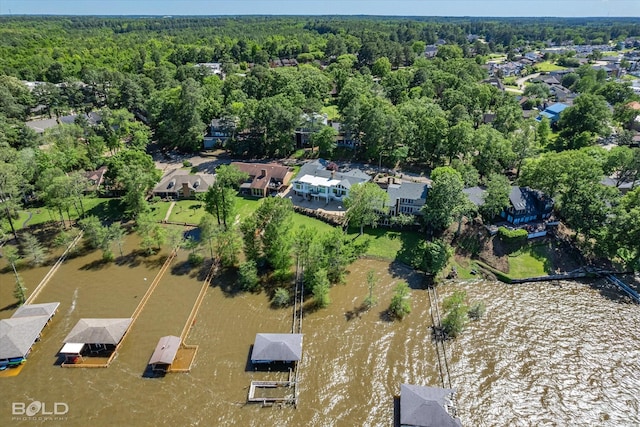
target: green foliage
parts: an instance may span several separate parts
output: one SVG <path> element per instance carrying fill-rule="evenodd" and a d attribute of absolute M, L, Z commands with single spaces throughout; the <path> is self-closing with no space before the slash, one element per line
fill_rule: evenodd
<path fill-rule="evenodd" d="M 414 267 L 433 275 L 436 275 L 442 271 L 446 266 L 453 253 L 453 248 L 442 239 L 438 239 L 431 241 L 422 241 L 417 251 L 419 256 L 414 263 Z"/>
<path fill-rule="evenodd" d="M 510 242 L 519 242 L 526 241 L 528 234 L 527 230 L 523 229 L 510 229 L 503 226 L 498 228 L 498 236 L 505 241 Z"/>
<path fill-rule="evenodd" d="M 385 208 L 388 204 L 389 198 L 388 194 L 375 183 L 367 182 L 369 183 L 360 184 L 352 186 L 347 197 L 343 200 L 347 210 L 346 215 L 346 219 L 347 223 L 360 227 L 360 234 L 363 233 L 364 226 L 376 227 L 381 214 L 385 212 Z"/>
<path fill-rule="evenodd" d="M 284 288 L 280 287 L 275 290 L 275 292 L 272 300 L 272 304 L 277 307 L 285 307 L 290 304 L 291 298 L 290 292 Z"/>
<path fill-rule="evenodd" d="M 20 276 L 16 274 L 16 280 L 13 295 L 21 306 L 22 303 L 23 305 L 26 300 L 27 289 L 24 284 L 24 282 Z"/>
<path fill-rule="evenodd" d="M 427 201 L 423 210 L 423 217 L 426 227 L 434 232 L 438 232 L 442 231 L 450 226 L 454 219 L 458 217 L 462 209 L 466 206 L 468 199 L 463 192 L 463 182 L 459 173 L 450 167 L 441 167 L 433 170 L 431 177 L 433 184 L 428 194 Z"/>
<path fill-rule="evenodd" d="M 240 265 L 238 272 L 238 281 L 241 288 L 246 291 L 254 291 L 258 289 L 259 285 L 259 280 L 257 268 L 255 261 L 250 260 Z"/>
<path fill-rule="evenodd" d="M 314 300 L 314 304 L 319 308 L 326 308 L 331 303 L 329 296 L 330 285 L 326 269 L 321 268 L 314 272 L 313 280 L 311 284 L 312 292 Z"/>
<path fill-rule="evenodd" d="M 375 290 L 378 280 L 375 275 L 375 270 L 369 270 L 367 274 L 367 281 L 368 293 L 363 302 L 363 307 L 368 310 L 369 309 L 377 304 L 378 300 L 377 296 L 375 294 Z"/>
<path fill-rule="evenodd" d="M 22 252 L 29 263 L 33 266 L 38 266 L 44 263 L 45 259 L 45 251 L 43 247 L 38 240 L 33 234 L 28 233 L 24 233 L 21 238 L 22 244 Z"/>
<path fill-rule="evenodd" d="M 407 315 L 411 313 L 410 294 L 410 289 L 407 283 L 401 282 L 396 286 L 389 308 L 388 307 L 389 314 L 396 318 L 401 320 Z"/>
<path fill-rule="evenodd" d="M 504 175 L 493 174 L 488 177 L 485 196 L 483 205 L 480 207 L 480 211 L 486 221 L 491 221 L 495 216 L 499 215 L 502 210 L 509 205 L 509 196 L 511 188 L 509 181 Z"/>
<path fill-rule="evenodd" d="M 468 307 L 465 302 L 466 298 L 466 292 L 462 291 L 455 291 L 452 295 L 446 298 L 443 302 L 443 309 L 446 313 L 445 317 L 442 320 L 442 325 L 443 331 L 448 338 L 456 338 L 463 330 L 468 320 Z"/>

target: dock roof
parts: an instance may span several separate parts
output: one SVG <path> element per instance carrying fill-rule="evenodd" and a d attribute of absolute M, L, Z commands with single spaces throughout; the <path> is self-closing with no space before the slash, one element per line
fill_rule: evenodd
<path fill-rule="evenodd" d="M 173 363 L 181 342 L 180 337 L 174 336 L 163 336 L 159 341 L 149 361 L 149 365 L 160 364 L 165 364 L 169 365 Z"/>
<path fill-rule="evenodd" d="M 408 426 L 427 427 L 435 426 L 442 427 L 460 427 L 461 423 L 458 419 L 453 417 L 447 412 L 446 408 L 449 404 L 449 396 L 456 390 L 405 384 L 401 384 L 400 411 L 400 424 Z"/>
<path fill-rule="evenodd" d="M 80 319 L 64 340 L 64 343 L 106 344 L 110 344 L 117 345 L 123 337 L 132 321 L 132 318 L 114 318 L 100 319 L 87 318 Z"/>
<path fill-rule="evenodd" d="M 34 316 L 14 317 L 7 319 L 0 320 L 0 359 L 7 359 L 12 358 L 25 357 L 47 323 L 50 317 L 45 315 L 43 316 Z"/>
<path fill-rule="evenodd" d="M 53 303 L 29 304 L 25 304 L 18 308 L 14 314 L 13 314 L 12 318 L 22 317 L 39 316 L 46 316 L 50 318 L 54 315 L 57 309 L 60 304 L 59 302 L 51 302 Z"/>
<path fill-rule="evenodd" d="M 256 336 L 251 357 L 252 363 L 277 362 L 286 362 L 299 361 L 302 356 L 302 334 L 296 334 L 258 333 Z"/>

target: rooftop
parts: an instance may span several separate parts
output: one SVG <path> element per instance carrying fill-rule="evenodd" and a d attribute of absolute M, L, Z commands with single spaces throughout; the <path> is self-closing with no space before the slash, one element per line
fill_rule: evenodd
<path fill-rule="evenodd" d="M 443 427 L 460 427 L 461 423 L 459 419 L 455 418 L 447 412 L 447 407 L 452 405 L 449 398 L 456 390 L 450 389 L 429 387 L 406 384 L 401 384 L 400 411 L 400 421 L 401 425 L 424 427 L 430 427 L 434 426 Z"/>
<path fill-rule="evenodd" d="M 251 356 L 252 363 L 270 362 L 275 361 L 286 362 L 299 361 L 302 356 L 302 334 L 296 334 L 258 333 L 256 336 Z"/>
<path fill-rule="evenodd" d="M 106 344 L 110 344 L 117 345 L 123 337 L 132 321 L 132 318 L 108 318 L 104 319 L 87 318 L 80 319 L 64 340 L 64 343 Z"/>

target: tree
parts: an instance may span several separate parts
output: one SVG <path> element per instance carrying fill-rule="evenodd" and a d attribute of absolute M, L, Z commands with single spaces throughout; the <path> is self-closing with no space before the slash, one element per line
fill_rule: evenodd
<path fill-rule="evenodd" d="M 364 226 L 376 227 L 381 214 L 385 212 L 385 208 L 388 204 L 389 200 L 388 194 L 375 183 L 369 182 L 352 186 L 347 197 L 343 200 L 347 210 L 345 217 L 346 223 L 360 227 L 360 235 L 362 235 Z"/>
<path fill-rule="evenodd" d="M 446 298 L 443 302 L 443 310 L 447 313 L 442 320 L 442 325 L 443 331 L 448 338 L 456 338 L 462 331 L 467 321 L 468 307 L 465 302 L 466 296 L 466 291 L 455 291 L 452 295 Z"/>
<path fill-rule="evenodd" d="M 537 153 L 539 146 L 537 143 L 536 132 L 536 125 L 535 121 L 525 121 L 512 135 L 512 148 L 514 153 L 516 165 L 516 180 L 520 173 L 520 169 L 523 161 L 527 158 L 532 157 Z"/>
<path fill-rule="evenodd" d="M 151 214 L 147 212 L 142 212 L 136 219 L 136 230 L 142 239 L 140 244 L 142 249 L 149 255 L 156 253 L 160 246 L 166 242 L 166 232 L 155 220 Z"/>
<path fill-rule="evenodd" d="M 18 241 L 18 236 L 13 222 L 18 206 L 17 200 L 18 192 L 18 183 L 19 175 L 16 165 L 2 161 L 0 164 L 0 218 L 5 217 L 8 222 L 14 236 Z"/>
<path fill-rule="evenodd" d="M 334 151 L 337 145 L 336 140 L 338 133 L 332 126 L 323 126 L 319 131 L 312 134 L 310 138 L 312 146 L 318 146 L 319 150 L 319 155 L 322 157 L 332 157 Z"/>
<path fill-rule="evenodd" d="M 584 135 L 608 135 L 610 132 L 608 127 L 611 116 L 605 100 L 602 96 L 585 93 L 575 99 L 573 105 L 562 112 L 558 125 L 560 131 L 560 135 L 564 141 L 564 147 L 568 149 L 574 149 L 591 144 L 590 138 L 585 141 Z"/>
<path fill-rule="evenodd" d="M 228 227 L 227 221 L 230 221 L 234 216 L 237 187 L 248 178 L 247 174 L 240 171 L 235 165 L 220 165 L 216 171 L 216 180 L 214 184 L 210 186 L 204 196 L 205 204 L 205 210 L 216 217 L 219 225 L 223 224 L 226 230 Z"/>
<path fill-rule="evenodd" d="M 322 308 L 326 308 L 330 304 L 330 300 L 329 295 L 330 285 L 329 281 L 327 277 L 327 270 L 322 268 L 316 271 L 313 278 L 312 287 L 312 293 L 314 298 L 314 302 L 317 307 Z"/>
<path fill-rule="evenodd" d="M 379 58 L 374 62 L 372 66 L 371 71 L 374 76 L 381 77 L 385 77 L 391 73 L 391 64 L 388 58 L 383 56 Z"/>
<path fill-rule="evenodd" d="M 41 265 L 45 260 L 45 253 L 44 249 L 38 240 L 35 236 L 29 233 L 24 233 L 22 237 L 22 250 L 29 263 L 34 266 Z"/>
<path fill-rule="evenodd" d="M 411 313 L 410 296 L 410 289 L 407 283 L 401 281 L 396 287 L 391 301 L 388 310 L 389 314 L 398 319 L 403 319 L 407 315 Z"/>
<path fill-rule="evenodd" d="M 485 177 L 492 173 L 500 173 L 512 165 L 514 159 L 514 155 L 511 141 L 503 136 L 501 133 L 487 125 L 482 125 L 475 133 L 475 141 L 478 152 L 473 160 L 473 164 L 479 172 L 481 177 Z"/>
<path fill-rule="evenodd" d="M 453 255 L 453 248 L 443 240 L 437 239 L 429 242 L 425 241 L 421 242 L 418 249 L 420 256 L 416 263 L 416 267 L 434 276 L 443 271 L 452 255 Z"/>
<path fill-rule="evenodd" d="M 238 281 L 242 289 L 246 291 L 254 291 L 258 288 L 259 284 L 259 280 L 257 268 L 255 261 L 250 260 L 240 265 L 238 272 Z"/>
<path fill-rule="evenodd" d="M 449 227 L 457 215 L 461 207 L 465 205 L 468 199 L 462 191 L 464 187 L 462 179 L 459 173 L 450 167 L 440 167 L 433 170 L 431 175 L 432 187 L 429 192 L 426 203 L 422 210 L 424 223 L 430 233 L 440 232 Z"/>
<path fill-rule="evenodd" d="M 509 205 L 509 196 L 511 188 L 510 182 L 504 175 L 496 174 L 491 174 L 487 180 L 487 186 L 483 204 L 480 208 L 480 211 L 485 221 L 491 221 L 496 216 L 500 214 L 505 207 Z"/>
<path fill-rule="evenodd" d="M 370 309 L 372 307 L 377 304 L 378 299 L 375 294 L 375 290 L 378 280 L 375 275 L 375 270 L 369 270 L 367 274 L 367 282 L 368 294 L 364 300 L 363 305 L 366 309 Z"/>
<path fill-rule="evenodd" d="M 18 301 L 18 304 L 21 305 L 26 301 L 26 297 L 27 289 L 24 284 L 24 282 L 20 276 L 16 274 L 16 280 L 13 295 Z"/>

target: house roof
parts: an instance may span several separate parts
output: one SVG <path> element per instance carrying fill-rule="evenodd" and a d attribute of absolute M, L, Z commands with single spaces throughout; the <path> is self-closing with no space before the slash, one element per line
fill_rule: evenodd
<path fill-rule="evenodd" d="M 353 185 L 370 181 L 371 177 L 364 172 L 358 169 L 353 169 L 338 171 L 327 170 L 326 168 L 329 163 L 323 159 L 318 159 L 302 166 L 295 181 L 304 182 L 308 183 L 314 177 L 326 178 L 326 180 L 337 181 L 334 185 L 341 184 L 346 188 L 350 188 Z"/>
<path fill-rule="evenodd" d="M 484 199 L 486 191 L 483 187 L 475 186 L 476 187 L 471 187 L 463 189 L 463 193 L 465 193 L 470 201 L 475 205 L 479 207 L 484 204 Z"/>
<path fill-rule="evenodd" d="M 37 120 L 32 120 L 24 123 L 38 133 L 43 133 L 47 129 L 54 127 L 60 124 L 73 124 L 77 115 L 68 115 L 57 118 L 59 119 L 54 118 Z M 85 116 L 89 123 L 89 124 L 94 125 L 101 121 L 101 117 L 99 113 L 95 112 L 91 112 L 85 115 Z"/>
<path fill-rule="evenodd" d="M 25 357 L 47 323 L 50 317 L 46 315 L 32 316 L 14 317 L 7 319 L 0 320 L 0 359 Z"/>
<path fill-rule="evenodd" d="M 132 318 L 110 318 L 104 319 L 87 318 L 80 319 L 64 340 L 64 343 L 108 344 L 117 345 L 123 337 L 132 321 Z"/>
<path fill-rule="evenodd" d="M 539 205 L 546 200 L 546 196 L 542 192 L 526 187 L 511 186 L 509 197 L 511 205 L 518 211 L 523 211 L 527 213 L 535 213 L 544 210 L 544 206 Z"/>
<path fill-rule="evenodd" d="M 547 107 L 544 112 L 545 112 L 556 115 L 560 114 L 560 113 L 570 106 L 567 105 L 562 103 L 557 103 Z"/>
<path fill-rule="evenodd" d="M 206 192 L 209 187 L 215 182 L 215 176 L 211 174 L 190 174 L 188 170 L 176 169 L 165 176 L 153 190 L 154 193 L 176 193 L 184 187 L 182 186 L 186 183 L 191 191 L 198 192 Z"/>
<path fill-rule="evenodd" d="M 149 361 L 149 364 L 172 364 L 174 360 L 178 350 L 180 346 L 181 341 L 180 337 L 174 336 L 163 336 L 159 341 Z"/>
<path fill-rule="evenodd" d="M 59 302 L 51 302 L 53 303 L 29 304 L 25 304 L 18 308 L 14 314 L 13 314 L 12 318 L 24 317 L 37 316 L 47 316 L 48 319 L 52 317 L 55 313 L 60 304 Z"/>
<path fill-rule="evenodd" d="M 272 361 L 283 361 L 288 362 L 301 360 L 302 354 L 302 334 L 291 334 L 263 333 L 258 333 L 256 336 L 251 356 L 251 362 Z"/>
<path fill-rule="evenodd" d="M 253 163 L 233 162 L 230 164 L 236 167 L 241 171 L 248 174 L 251 180 L 250 188 L 254 188 L 265 189 L 272 182 L 277 182 L 286 185 L 292 176 L 292 172 L 288 167 L 273 163 Z"/>
<path fill-rule="evenodd" d="M 389 196 L 389 201 L 391 205 L 395 205 L 398 199 L 421 200 L 426 200 L 429 186 L 425 183 L 401 182 L 401 184 L 390 184 L 387 189 L 387 192 Z"/>
<path fill-rule="evenodd" d="M 448 413 L 446 408 L 449 404 L 449 396 L 455 392 L 455 390 L 406 384 L 401 384 L 400 409 L 400 425 L 427 427 L 461 427 L 461 422 L 456 418 L 454 418 Z"/>

